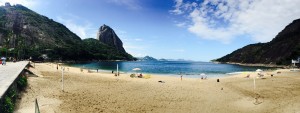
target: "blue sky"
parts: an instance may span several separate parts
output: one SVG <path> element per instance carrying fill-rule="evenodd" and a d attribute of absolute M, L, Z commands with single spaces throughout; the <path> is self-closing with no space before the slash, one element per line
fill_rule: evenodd
<path fill-rule="evenodd" d="M 200 61 L 207 61 L 221 57 L 231 52 L 248 44 L 260 42 L 267 42 L 271 40 L 287 25 L 292 22 L 292 20 L 300 18 L 300 0 L 232 0 L 0 0 L 0 5 L 8 1 L 12 4 L 21 4 L 40 14 L 48 17 L 67 26 L 72 31 L 82 38 L 96 38 L 96 34 L 98 29 L 101 25 L 105 24 L 113 28 L 122 41 L 126 51 L 134 56 L 139 57 L 148 55 L 157 58 L 186 59 Z"/>

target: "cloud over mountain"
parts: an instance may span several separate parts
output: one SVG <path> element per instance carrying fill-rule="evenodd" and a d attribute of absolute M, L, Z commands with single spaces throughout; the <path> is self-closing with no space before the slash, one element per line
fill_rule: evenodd
<path fill-rule="evenodd" d="M 253 41 L 258 42 L 267 42 L 274 38 L 277 34 L 281 30 L 294 19 L 300 18 L 300 9 L 298 8 L 300 4 L 299 0 L 237 0 L 204 0 L 203 2 L 193 1 L 174 0 L 175 4 L 174 9 L 169 12 L 174 15 L 183 16 L 187 17 L 184 23 L 188 23 L 186 28 L 192 33 L 203 39 L 219 41 L 223 43 L 230 43 L 234 39 L 243 36 L 251 37 Z"/>

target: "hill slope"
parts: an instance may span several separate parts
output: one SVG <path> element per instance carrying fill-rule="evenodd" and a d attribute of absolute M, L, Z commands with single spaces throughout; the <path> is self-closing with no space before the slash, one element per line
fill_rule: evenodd
<path fill-rule="evenodd" d="M 105 44 L 96 44 L 94 48 L 100 48 L 104 50 L 91 53 L 87 47 L 85 42 L 80 39 L 77 35 L 72 32 L 63 25 L 37 13 L 21 5 L 15 5 L 13 6 L 0 6 L 0 36 L 1 56 L 6 56 L 15 57 L 21 59 L 28 59 L 31 55 L 34 59 L 47 58 L 45 59 L 55 60 L 59 59 L 64 60 L 133 60 L 134 58 L 130 55 L 125 52 L 119 53 L 116 48 L 107 48 Z M 96 57 L 95 58 L 96 54 L 101 54 L 106 57 Z M 118 56 L 116 57 L 107 57 L 109 56 Z M 97 41 L 100 42 L 96 40 L 92 41 Z"/>
<path fill-rule="evenodd" d="M 248 45 L 229 54 L 223 57 L 216 60 L 216 61 L 221 62 L 225 62 L 246 63 L 253 63 L 272 64 L 285 65 L 290 64 L 292 59 L 297 59 L 297 57 L 300 57 L 300 19 L 297 19 L 287 26 L 271 41 L 267 43 L 262 43 L 252 44 Z"/>

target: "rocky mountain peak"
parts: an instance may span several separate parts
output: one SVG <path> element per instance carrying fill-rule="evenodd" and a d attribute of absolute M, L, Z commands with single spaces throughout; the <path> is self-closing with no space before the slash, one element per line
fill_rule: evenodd
<path fill-rule="evenodd" d="M 116 48 L 118 51 L 122 52 L 126 52 L 124 48 L 123 49 L 123 44 L 119 37 L 117 35 L 114 31 L 113 29 L 108 26 L 104 24 L 105 25 L 102 25 L 99 29 L 98 33 L 97 34 L 97 39 L 103 43 Z"/>
<path fill-rule="evenodd" d="M 119 52 L 121 51 L 125 51 L 122 46 L 122 42 L 120 40 L 113 31 L 113 30 L 106 25 L 99 29 L 102 42 L 110 42 L 112 39 L 112 43 L 109 43 L 104 44 L 97 40 L 93 39 L 89 39 L 81 40 L 77 35 L 72 32 L 64 25 L 37 13 L 31 10 L 26 7 L 19 4 L 12 5 L 8 4 L 0 5 L 0 44 L 1 48 L 0 50 L 0 54 L 9 57 L 14 57 L 17 59 L 27 59 L 31 57 L 34 60 L 47 60 L 52 61 L 56 60 L 71 61 L 81 61 L 104 60 L 136 60 L 131 55 L 125 52 Z M 108 44 L 112 45 L 113 44 L 117 45 L 118 49 L 114 46 L 109 46 Z"/>

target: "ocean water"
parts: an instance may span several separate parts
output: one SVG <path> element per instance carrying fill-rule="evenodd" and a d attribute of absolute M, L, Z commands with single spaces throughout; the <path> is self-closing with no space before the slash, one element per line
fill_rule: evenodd
<path fill-rule="evenodd" d="M 269 69 L 273 69 L 271 68 L 263 67 L 243 66 L 231 64 L 218 64 L 210 62 L 203 62 L 183 61 L 105 61 L 101 62 L 94 62 L 75 64 L 67 64 L 71 66 L 84 68 L 94 70 L 98 69 L 101 71 L 105 71 L 109 72 L 118 70 L 117 69 L 117 63 L 119 71 L 126 73 L 133 73 L 154 74 L 159 74 L 169 76 L 180 76 L 180 72 L 184 77 L 195 78 L 201 78 L 200 74 L 202 73 L 206 74 L 208 78 L 231 76 L 233 72 L 234 73 L 249 71 L 254 71 L 258 69 L 266 70 Z M 135 68 L 139 68 L 142 70 L 138 71 L 134 71 L 133 69 Z"/>

